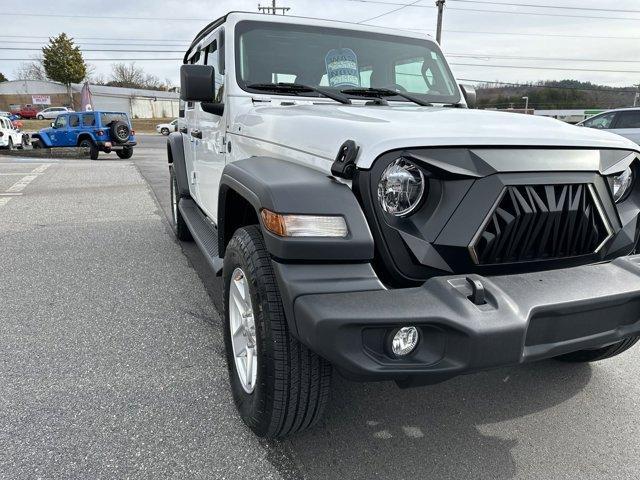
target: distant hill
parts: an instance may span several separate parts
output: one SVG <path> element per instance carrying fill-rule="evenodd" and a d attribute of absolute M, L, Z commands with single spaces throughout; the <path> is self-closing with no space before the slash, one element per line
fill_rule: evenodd
<path fill-rule="evenodd" d="M 588 82 L 582 82 L 574 80 L 564 80 L 560 81 L 547 81 L 523 85 L 481 84 L 476 86 L 479 108 L 509 108 L 512 103 L 515 108 L 524 108 L 523 96 L 529 96 L 529 107 L 536 109 L 605 109 L 632 106 L 635 97 L 636 87 L 624 87 L 616 88 L 598 85 Z"/>

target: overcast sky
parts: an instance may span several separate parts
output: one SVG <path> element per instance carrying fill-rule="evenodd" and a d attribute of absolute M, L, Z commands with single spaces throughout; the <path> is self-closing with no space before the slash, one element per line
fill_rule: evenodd
<path fill-rule="evenodd" d="M 467 0 L 447 0 L 444 18 L 443 48 L 457 78 L 513 82 L 569 78 L 616 86 L 640 85 L 640 13 L 538 8 L 474 3 Z M 128 2 L 106 2 L 102 0 L 3 0 L 1 47 L 39 48 L 46 38 L 24 37 L 31 34 L 44 37 L 66 32 L 75 37 L 83 49 L 128 49 L 147 50 L 151 53 L 84 52 L 87 59 L 114 58 L 180 58 L 182 53 L 157 50 L 184 50 L 191 38 L 207 23 L 231 10 L 257 11 L 258 0 L 139 0 Z M 391 11 L 413 0 L 378 0 L 391 5 L 344 0 L 278 0 L 279 4 L 291 7 L 289 14 L 357 22 Z M 407 7 L 367 23 L 399 29 L 422 29 L 431 35 L 435 29 L 437 11 L 433 0 L 421 0 L 416 4 L 424 7 Z M 517 3 L 640 11 L 640 0 L 495 0 L 496 3 Z M 179 60 L 137 61 L 147 72 L 177 84 Z M 8 58 L 28 58 L 37 51 L 12 51 L 3 49 L 0 55 L 0 71 L 11 79 L 20 63 Z M 110 61 L 89 61 L 99 74 L 110 75 Z M 484 33 L 460 33 L 469 32 L 512 32 L 532 34 L 515 36 Z M 31 12 L 39 14 L 85 16 L 81 18 L 61 18 L 53 16 L 31 16 Z M 482 55 L 514 57 L 541 57 L 546 60 L 511 58 L 487 58 Z M 572 68 L 587 71 L 542 70 L 542 66 L 561 69 Z M 621 19 L 574 18 L 579 16 L 616 17 Z M 561 36 L 536 36 L 539 34 L 581 36 L 585 38 L 568 38 Z M 600 72 L 592 70 L 631 71 L 627 73 Z M 452 55 L 479 55 L 475 58 L 465 58 Z M 552 14 L 557 16 L 526 14 L 522 12 Z M 480 66 L 455 65 L 460 63 L 475 64 Z M 597 37 L 636 37 L 628 39 Z M 10 17 L 9 12 L 24 14 Z M 105 39 L 85 39 L 98 36 Z M 518 14 L 498 13 L 494 10 Z M 583 59 L 600 60 L 588 62 Z"/>

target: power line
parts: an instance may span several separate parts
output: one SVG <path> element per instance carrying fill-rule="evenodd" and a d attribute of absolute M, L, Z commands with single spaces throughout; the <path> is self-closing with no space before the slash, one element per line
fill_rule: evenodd
<path fill-rule="evenodd" d="M 630 40 L 640 40 L 640 36 L 636 37 L 630 36 L 610 36 L 590 35 L 560 34 L 538 33 L 514 32 L 496 32 L 478 31 L 456 30 L 449 30 L 448 28 L 447 33 L 471 34 L 488 35 L 526 36 L 539 37 L 577 38 L 584 39 L 607 39 Z M 432 31 L 427 29 L 409 29 L 407 30 L 426 31 Z"/>
<path fill-rule="evenodd" d="M 627 73 L 640 74 L 640 70 L 614 70 L 604 69 L 582 68 L 572 68 L 554 67 L 532 66 L 503 65 L 476 64 L 463 63 L 450 63 L 450 65 L 490 68 L 501 68 L 522 69 L 545 70 L 570 71 L 598 72 L 615 73 Z"/>
<path fill-rule="evenodd" d="M 87 45 L 104 46 L 108 45 L 129 47 L 177 47 L 180 45 L 174 44 L 145 44 L 139 43 L 117 42 L 104 42 L 100 43 L 90 42 L 76 42 L 75 44 L 82 47 Z M 45 46 L 49 43 L 40 41 L 15 40 L 11 41 L 5 40 L 1 40 L 2 44 L 33 44 Z M 183 43 L 185 46 L 185 51 L 186 49 L 187 43 Z"/>
<path fill-rule="evenodd" d="M 189 39 L 163 39 L 141 38 L 100 37 L 84 37 L 67 34 L 74 40 L 113 40 L 117 39 L 125 41 L 146 41 L 169 42 L 178 42 L 182 43 L 192 41 Z M 27 38 L 32 39 L 37 38 L 48 39 L 54 37 L 55 35 L 44 36 L 28 35 L 12 35 L 0 34 L 0 38 Z"/>
<path fill-rule="evenodd" d="M 446 53 L 447 57 L 483 59 L 510 59 L 521 60 L 544 61 L 558 61 L 581 62 L 615 63 L 632 63 L 637 64 L 639 60 L 624 60 L 602 59 L 572 58 L 546 57 L 523 56 L 511 55 L 504 55 L 482 54 L 481 53 L 475 54 L 466 54 Z"/>
<path fill-rule="evenodd" d="M 514 6 L 525 7 L 542 8 L 568 10 L 589 11 L 615 12 L 618 13 L 640 13 L 640 10 L 630 10 L 606 8 L 582 7 L 551 5 L 520 3 L 499 2 L 486 0 L 449 0 L 455 2 L 481 4 L 488 4 L 506 6 Z"/>
<path fill-rule="evenodd" d="M 620 20 L 640 21 L 640 18 L 611 17 L 605 16 L 596 16 L 580 15 L 532 12 L 523 12 L 499 10 L 492 10 L 454 7 L 446 7 L 450 10 L 469 12 L 492 13 L 519 15 L 528 15 L 550 17 L 565 17 L 572 18 L 595 19 Z M 412 3 L 411 4 L 392 2 L 388 2 L 376 0 L 348 0 L 346 1 L 365 3 L 389 5 L 390 6 L 399 6 L 415 8 L 423 8 L 432 9 L 433 7 L 426 5 L 419 5 Z"/>
<path fill-rule="evenodd" d="M 17 13 L 3 12 L 2 16 L 20 16 L 37 17 L 60 18 L 64 18 L 73 19 L 78 18 L 104 20 L 117 20 L 122 21 L 124 17 L 120 16 L 76 15 L 50 14 L 32 12 L 26 13 Z M 165 21 L 194 21 L 205 22 L 207 19 L 199 18 L 189 18 L 167 17 L 140 17 L 126 16 L 126 20 Z"/>
<path fill-rule="evenodd" d="M 527 15 L 549 17 L 563 17 L 570 18 L 593 19 L 621 20 L 628 21 L 640 21 L 640 18 L 609 17 L 607 16 L 589 16 L 583 15 L 561 14 L 543 13 L 535 12 L 521 12 L 497 10 L 489 10 L 453 7 L 448 7 L 449 10 L 453 10 L 467 12 L 493 13 L 517 15 Z"/>
<path fill-rule="evenodd" d="M 108 61 L 112 62 L 129 61 L 135 61 L 133 62 L 142 61 L 178 61 L 182 62 L 183 58 L 85 58 L 84 61 L 87 62 L 91 62 Z M 28 61 L 37 61 L 33 58 L 0 58 L 0 62 L 11 61 L 21 61 L 23 62 Z"/>
<path fill-rule="evenodd" d="M 83 52 L 114 52 L 137 53 L 183 53 L 185 50 L 147 50 L 125 49 L 82 49 Z M 24 47 L 0 47 L 0 50 L 17 51 L 42 51 L 42 48 Z"/>
<path fill-rule="evenodd" d="M 399 7 L 385 13 L 357 22 L 358 23 L 365 23 L 382 17 L 396 12 L 408 7 L 413 6 L 422 0 L 416 0 L 409 4 L 400 4 L 403 5 Z"/>

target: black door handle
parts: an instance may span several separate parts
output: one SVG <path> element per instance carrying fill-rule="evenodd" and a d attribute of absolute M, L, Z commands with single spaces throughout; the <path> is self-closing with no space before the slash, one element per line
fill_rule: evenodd
<path fill-rule="evenodd" d="M 202 132 L 199 130 L 195 129 L 191 131 L 191 135 L 196 138 L 201 139 L 202 139 Z"/>

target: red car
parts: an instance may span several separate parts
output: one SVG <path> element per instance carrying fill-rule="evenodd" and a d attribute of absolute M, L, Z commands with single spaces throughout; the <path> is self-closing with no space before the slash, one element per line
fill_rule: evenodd
<path fill-rule="evenodd" d="M 31 105 L 26 105 L 17 110 L 13 111 L 16 115 L 18 115 L 23 119 L 35 119 L 39 111 L 38 109 Z"/>

